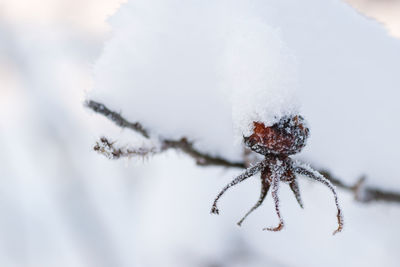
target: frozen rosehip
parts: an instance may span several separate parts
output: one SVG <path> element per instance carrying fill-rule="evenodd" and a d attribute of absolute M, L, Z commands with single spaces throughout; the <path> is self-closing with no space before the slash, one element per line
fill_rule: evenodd
<path fill-rule="evenodd" d="M 304 120 L 301 116 L 295 115 L 297 116 L 286 117 L 282 118 L 276 123 L 271 126 L 267 127 L 261 122 L 254 122 L 254 126 L 253 133 L 249 136 L 244 138 L 245 143 L 249 148 L 258 153 L 265 155 L 271 154 L 282 155 L 291 155 L 300 152 L 302 148 L 306 145 L 306 141 L 309 135 L 309 130 L 305 124 Z"/>
<path fill-rule="evenodd" d="M 336 192 L 334 186 L 324 176 L 307 165 L 291 159 L 290 156 L 301 151 L 304 146 L 309 135 L 309 129 L 300 115 L 283 117 L 276 123 L 271 126 L 266 126 L 261 122 L 253 122 L 254 126 L 252 134 L 244 137 L 245 144 L 252 150 L 265 156 L 263 160 L 248 169 L 225 186 L 215 199 L 212 208 L 211 212 L 218 214 L 219 212 L 217 205 L 219 198 L 231 187 L 260 172 L 261 184 L 261 193 L 257 202 L 245 215 L 238 223 L 239 227 L 251 212 L 257 209 L 263 202 L 270 189 L 279 221 L 279 224 L 275 227 L 264 228 L 264 230 L 275 231 L 283 230 L 284 222 L 281 215 L 278 193 L 280 182 L 288 183 L 296 198 L 300 206 L 303 207 L 296 175 L 303 175 L 322 183 L 326 185 L 333 193 L 337 210 L 337 215 L 338 227 L 333 234 L 343 230 L 343 219 Z"/>

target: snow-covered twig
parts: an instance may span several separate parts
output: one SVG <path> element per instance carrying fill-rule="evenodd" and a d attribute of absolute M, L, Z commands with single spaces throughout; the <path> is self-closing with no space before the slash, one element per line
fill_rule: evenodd
<path fill-rule="evenodd" d="M 215 156 L 201 152 L 194 147 L 192 142 L 190 142 L 187 138 L 173 139 L 165 139 L 160 137 L 159 140 L 160 145 L 159 149 L 152 150 L 150 154 L 154 154 L 163 152 L 169 149 L 175 149 L 183 152 L 193 158 L 199 166 L 210 166 L 212 165 L 217 166 L 241 168 L 246 168 L 245 162 L 238 162 L 230 161 L 221 157 Z M 87 107 L 98 113 L 103 115 L 112 121 L 118 126 L 122 128 L 128 128 L 138 133 L 147 139 L 150 139 L 149 131 L 146 129 L 138 122 L 133 123 L 128 121 L 118 113 L 109 109 L 103 104 L 88 99 L 85 104 Z M 116 147 L 113 142 L 109 141 L 106 137 L 101 137 L 100 141 L 94 146 L 94 150 L 98 151 L 108 157 L 117 158 L 121 157 L 140 156 L 137 149 L 125 149 Z"/>
<path fill-rule="evenodd" d="M 115 159 L 122 157 L 141 156 L 151 155 L 162 152 L 169 149 L 175 149 L 183 152 L 194 159 L 199 166 L 219 166 L 237 168 L 246 168 L 250 165 L 245 160 L 237 162 L 230 161 L 221 157 L 214 156 L 197 150 L 187 138 L 183 138 L 175 140 L 171 139 L 160 139 L 161 148 L 157 149 L 145 150 L 141 149 L 119 148 L 106 138 L 102 137 L 98 143 L 94 146 L 94 150 L 98 151 L 108 157 Z M 360 178 L 356 184 L 352 185 L 348 185 L 341 180 L 333 176 L 332 173 L 326 170 L 317 170 L 334 185 L 342 189 L 353 192 L 356 201 L 366 203 L 380 201 L 385 202 L 400 203 L 400 192 L 383 190 L 378 188 L 365 186 L 365 177 Z M 122 128 L 127 128 L 138 133 L 148 140 L 150 138 L 149 131 L 142 126 L 139 122 L 132 123 L 125 119 L 118 113 L 109 109 L 103 104 L 89 100 L 84 103 L 87 107 L 111 120 L 118 126 Z"/>
<path fill-rule="evenodd" d="M 149 138 L 149 134 L 147 130 L 144 129 L 140 123 L 136 122 L 137 123 L 132 123 L 123 118 L 120 114 L 114 111 L 109 110 L 106 106 L 100 103 L 90 100 L 85 102 L 85 105 L 89 108 L 98 113 L 103 115 L 112 121 L 117 125 L 122 128 L 128 128 L 138 133 L 147 138 Z"/>
<path fill-rule="evenodd" d="M 332 173 L 326 170 L 318 170 L 324 177 L 331 181 L 331 183 L 340 188 L 350 191 L 354 193 L 355 200 L 359 202 L 366 203 L 377 201 L 400 203 L 400 193 L 395 191 L 390 191 L 381 189 L 374 187 L 370 187 L 365 185 L 366 177 L 362 176 L 354 185 L 350 185 L 346 184 L 339 179 L 333 176 Z"/>
<path fill-rule="evenodd" d="M 135 157 L 133 156 L 145 157 L 150 156 L 156 154 L 160 152 L 158 148 L 156 147 L 148 147 L 150 148 L 144 147 L 135 148 L 131 147 L 119 147 L 115 146 L 115 142 L 111 141 L 105 137 L 101 137 L 99 141 L 98 140 L 93 148 L 93 149 L 103 155 L 110 159 L 118 159 L 124 157 Z"/>

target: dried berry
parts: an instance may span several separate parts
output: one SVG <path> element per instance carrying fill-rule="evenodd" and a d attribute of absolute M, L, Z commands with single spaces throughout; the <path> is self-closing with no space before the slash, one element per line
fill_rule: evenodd
<path fill-rule="evenodd" d="M 276 212 L 279 219 L 279 223 L 276 227 L 264 228 L 264 230 L 279 231 L 283 229 L 284 225 L 279 206 L 279 199 L 278 194 L 279 186 L 279 182 L 284 182 L 288 183 L 298 202 L 301 207 L 303 206 L 297 181 L 296 174 L 303 175 L 320 182 L 326 185 L 333 193 L 337 210 L 338 227 L 333 234 L 341 231 L 343 227 L 343 219 L 336 192 L 334 186 L 324 177 L 318 172 L 312 169 L 307 165 L 292 160 L 289 156 L 299 152 L 305 147 L 307 139 L 309 135 L 309 130 L 301 116 L 298 115 L 281 118 L 277 123 L 267 127 L 263 122 L 253 122 L 254 126 L 253 132 L 250 136 L 244 137 L 245 144 L 252 150 L 265 156 L 264 160 L 249 168 L 243 173 L 237 177 L 220 192 L 214 201 L 211 212 L 218 214 L 217 201 L 223 195 L 226 190 L 261 171 L 261 193 L 258 201 L 237 224 L 240 226 L 247 216 L 262 204 L 270 188 L 275 207 Z"/>

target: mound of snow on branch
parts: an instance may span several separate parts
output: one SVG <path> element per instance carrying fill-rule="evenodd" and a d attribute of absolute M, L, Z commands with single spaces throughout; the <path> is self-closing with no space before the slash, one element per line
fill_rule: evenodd
<path fill-rule="evenodd" d="M 154 134 L 172 138 L 186 137 L 195 141 L 195 145 L 205 151 L 235 159 L 241 157 L 242 149 L 240 142 L 243 135 L 250 132 L 253 121 L 262 121 L 267 124 L 272 124 L 282 116 L 297 112 L 297 105 L 292 91 L 296 88 L 296 73 L 295 60 L 281 39 L 279 30 L 269 26 L 265 22 L 246 1 L 217 1 L 138 0 L 125 4 L 111 21 L 114 31 L 114 35 L 105 47 L 104 52 L 95 67 L 95 86 L 89 97 L 119 111 L 131 121 L 139 121 Z"/>

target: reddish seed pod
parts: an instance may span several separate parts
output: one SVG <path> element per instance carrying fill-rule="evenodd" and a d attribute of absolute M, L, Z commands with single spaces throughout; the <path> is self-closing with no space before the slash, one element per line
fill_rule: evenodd
<path fill-rule="evenodd" d="M 272 126 L 266 127 L 264 123 L 260 122 L 254 122 L 254 126 L 253 133 L 249 136 L 244 138 L 245 143 L 249 148 L 258 153 L 265 155 L 271 154 L 282 155 L 291 155 L 300 152 L 306 144 L 306 141 L 309 135 L 309 131 L 304 120 L 301 116 L 297 115 L 296 116 L 284 117 L 274 124 Z"/>

